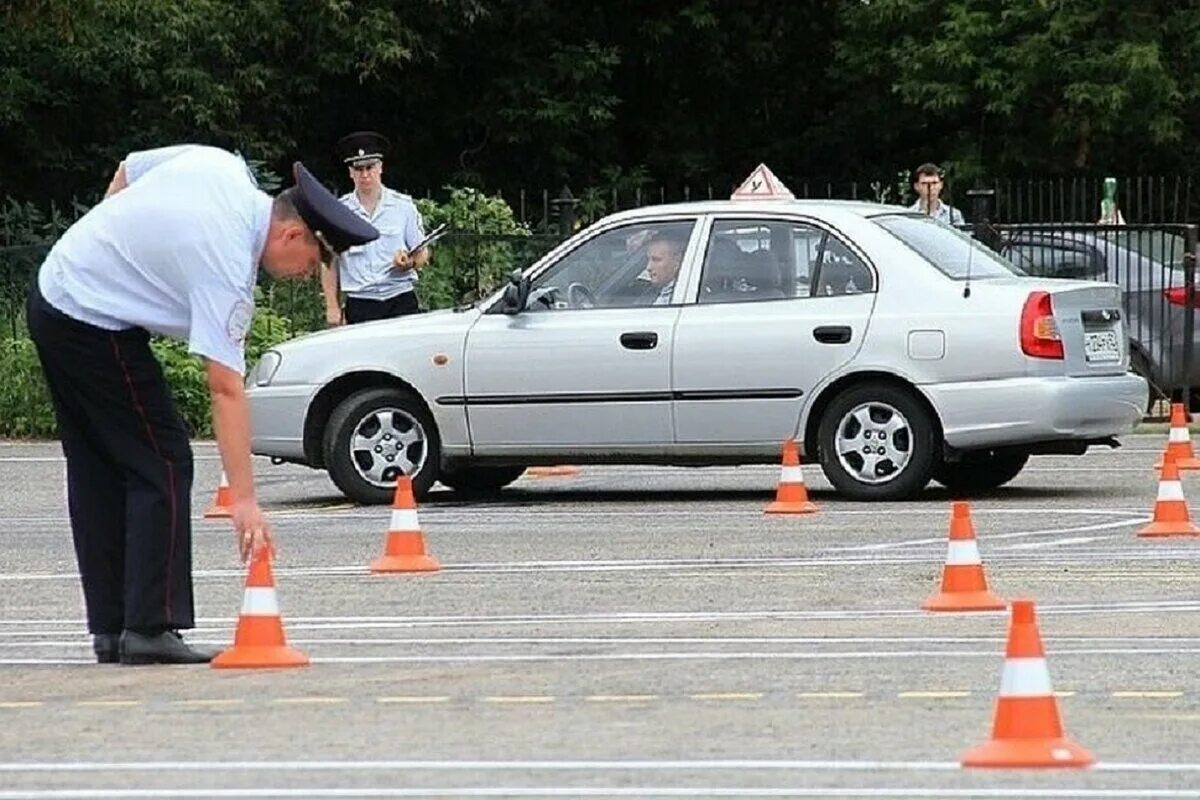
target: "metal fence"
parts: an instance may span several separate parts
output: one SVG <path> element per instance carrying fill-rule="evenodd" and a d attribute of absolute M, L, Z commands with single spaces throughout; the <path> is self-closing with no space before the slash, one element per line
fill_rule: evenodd
<path fill-rule="evenodd" d="M 972 219 L 968 192 L 980 189 L 990 190 L 995 200 L 990 220 L 1007 223 L 1097 223 L 1105 196 L 1105 178 L 1097 176 L 1046 179 L 1012 178 L 960 181 L 947 177 L 943 197 Z M 565 209 L 583 221 L 592 221 L 606 214 L 647 205 L 729 198 L 737 183 L 701 181 L 627 187 L 586 187 L 565 185 L 555 189 L 508 189 L 497 192 L 513 209 L 518 219 L 537 231 L 555 230 Z M 1138 176 L 1117 178 L 1114 200 L 1125 223 L 1187 223 L 1200 218 L 1200 194 L 1193 192 L 1193 179 L 1189 176 Z M 794 179 L 782 174 L 781 179 L 798 198 L 854 200 L 909 205 L 916 200 L 905 176 L 862 181 Z M 436 197 L 436 193 L 426 190 L 425 197 Z"/>

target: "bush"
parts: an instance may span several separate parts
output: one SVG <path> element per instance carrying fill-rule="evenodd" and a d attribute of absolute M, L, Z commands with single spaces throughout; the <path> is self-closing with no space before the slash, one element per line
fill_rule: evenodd
<path fill-rule="evenodd" d="M 7 437 L 35 437 L 52 435 L 55 429 L 53 409 L 33 342 L 27 338 L 9 338 L 0 341 L 0 373 L 6 377 L 0 384 L 0 435 Z"/>

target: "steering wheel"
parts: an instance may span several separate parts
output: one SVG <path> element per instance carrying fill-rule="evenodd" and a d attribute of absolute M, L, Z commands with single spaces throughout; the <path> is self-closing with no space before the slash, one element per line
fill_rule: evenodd
<path fill-rule="evenodd" d="M 578 282 L 571 282 L 566 289 L 566 297 L 569 307 L 574 308 L 593 308 L 598 306 L 594 295 L 586 286 Z"/>

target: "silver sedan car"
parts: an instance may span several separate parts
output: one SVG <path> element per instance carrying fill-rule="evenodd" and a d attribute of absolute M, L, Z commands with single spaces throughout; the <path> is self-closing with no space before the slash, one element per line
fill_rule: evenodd
<path fill-rule="evenodd" d="M 389 502 L 399 473 L 410 474 L 419 497 L 437 481 L 459 492 L 496 492 L 532 465 L 606 463 L 698 466 L 778 462 L 782 441 L 793 437 L 844 497 L 889 501 L 918 494 L 933 478 L 957 493 L 994 489 L 1015 477 L 1033 454 L 1080 454 L 1130 431 L 1142 413 L 1148 386 L 1130 370 L 1119 288 L 1112 284 L 1024 277 L 998 256 L 953 228 L 898 207 L 852 202 L 732 200 L 640 208 L 606 217 L 566 241 L 485 300 L 470 307 L 324 331 L 292 340 L 266 353 L 247 377 L 256 453 L 325 470 L 348 498 L 365 503 Z"/>

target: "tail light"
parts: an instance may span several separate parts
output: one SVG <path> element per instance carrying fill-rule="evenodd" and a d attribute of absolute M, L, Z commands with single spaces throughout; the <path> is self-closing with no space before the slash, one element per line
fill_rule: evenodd
<path fill-rule="evenodd" d="M 1187 291 L 1186 287 L 1178 287 L 1174 288 L 1163 290 L 1164 297 L 1173 305 L 1184 306 L 1188 305 L 1187 300 Z M 1200 307 L 1200 289 L 1194 294 L 1191 306 L 1193 308 Z"/>
<path fill-rule="evenodd" d="M 1046 292 L 1033 292 L 1028 297 L 1023 307 L 1020 324 L 1020 337 L 1022 353 L 1033 358 L 1054 359 L 1064 359 L 1064 351 L 1061 336 L 1053 314 L 1053 308 L 1050 294 Z"/>

